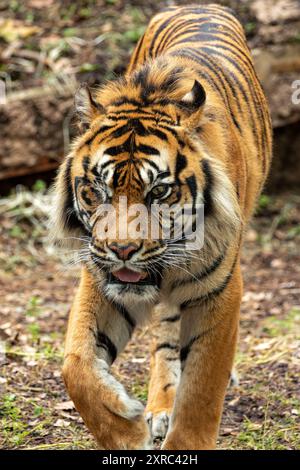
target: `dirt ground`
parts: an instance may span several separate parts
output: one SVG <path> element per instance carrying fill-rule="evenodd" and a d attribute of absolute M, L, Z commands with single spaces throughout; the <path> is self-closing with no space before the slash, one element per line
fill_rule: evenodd
<path fill-rule="evenodd" d="M 61 377 L 63 343 L 68 311 L 78 279 L 79 265 L 69 266 L 66 257 L 52 251 L 46 240 L 45 214 L 51 201 L 44 193 L 42 184 L 37 184 L 35 193 L 21 192 L 0 201 L 0 397 L 0 449 L 92 449 L 96 445 L 67 395 Z M 288 194 L 279 197 L 261 196 L 258 213 L 247 233 L 243 254 L 243 266 L 245 289 L 241 315 L 240 339 L 236 363 L 240 384 L 228 388 L 218 446 L 223 449 L 300 449 L 299 415 L 300 411 L 299 377 L 300 367 L 300 256 L 299 252 L 300 232 L 300 196 Z M 113 368 L 130 393 L 146 402 L 149 370 L 149 346 L 151 339 L 151 324 L 146 329 L 137 331 L 133 339 Z"/>

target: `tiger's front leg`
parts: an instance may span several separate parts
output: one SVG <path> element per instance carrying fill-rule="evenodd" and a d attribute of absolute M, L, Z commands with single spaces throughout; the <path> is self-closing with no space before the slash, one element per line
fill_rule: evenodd
<path fill-rule="evenodd" d="M 180 353 L 182 368 L 181 380 L 176 395 L 174 408 L 168 433 L 162 448 L 173 450 L 203 450 L 215 448 L 226 389 L 230 378 L 237 339 L 240 304 L 242 291 L 242 284 L 239 265 L 235 270 L 228 285 L 221 293 L 216 292 L 216 298 L 206 301 L 203 305 L 191 306 L 182 310 L 181 321 L 181 349 Z"/>
<path fill-rule="evenodd" d="M 141 403 L 129 397 L 123 386 L 110 374 L 109 367 L 119 353 L 125 346 L 131 335 L 135 323 L 126 310 L 121 307 L 117 308 L 100 297 L 92 277 L 87 271 L 83 270 L 81 282 L 74 302 L 69 321 L 66 343 L 63 375 L 68 392 L 85 423 L 96 439 L 99 447 L 103 449 L 144 449 L 150 447 L 150 434 L 148 426 L 143 416 L 143 407 Z"/>
<path fill-rule="evenodd" d="M 151 355 L 151 368 L 148 397 L 146 412 L 146 416 L 152 432 L 153 438 L 164 438 L 167 432 L 170 418 L 172 413 L 176 391 L 180 378 L 179 340 L 180 328 L 180 314 L 177 306 L 171 305 L 166 301 L 161 303 L 154 309 L 153 340 Z"/>

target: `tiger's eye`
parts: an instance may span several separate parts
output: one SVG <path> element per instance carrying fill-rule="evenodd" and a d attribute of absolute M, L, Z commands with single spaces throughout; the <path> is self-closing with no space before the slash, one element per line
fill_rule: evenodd
<path fill-rule="evenodd" d="M 151 192 L 152 196 L 157 198 L 162 197 L 166 194 L 168 190 L 168 186 L 166 185 L 158 185 L 153 188 Z"/>

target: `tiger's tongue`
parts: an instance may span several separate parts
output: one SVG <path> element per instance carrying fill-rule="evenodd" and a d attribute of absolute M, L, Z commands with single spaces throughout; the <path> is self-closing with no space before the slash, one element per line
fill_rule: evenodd
<path fill-rule="evenodd" d="M 144 277 L 142 273 L 133 271 L 127 268 L 123 268 L 121 269 L 112 273 L 117 279 L 118 279 L 123 282 L 137 282 L 141 280 Z"/>

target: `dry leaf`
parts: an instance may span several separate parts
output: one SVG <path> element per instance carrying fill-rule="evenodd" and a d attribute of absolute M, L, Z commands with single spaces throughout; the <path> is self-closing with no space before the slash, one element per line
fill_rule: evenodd
<path fill-rule="evenodd" d="M 272 340 L 268 340 L 270 341 L 267 341 L 260 343 L 253 347 L 253 350 L 256 351 L 261 351 L 266 350 L 271 348 L 274 343 L 274 341 Z"/>
<path fill-rule="evenodd" d="M 300 18 L 299 3 L 297 0 L 255 0 L 251 6 L 251 8 L 257 19 L 264 24 L 281 23 L 289 20 L 292 21 L 296 20 Z"/>
<path fill-rule="evenodd" d="M 0 38 L 4 39 L 6 42 L 10 43 L 20 38 L 26 38 L 38 33 L 41 31 L 41 28 L 34 26 L 27 26 L 17 21 L 10 19 L 0 20 Z"/>
<path fill-rule="evenodd" d="M 240 397 L 237 397 L 235 398 L 230 401 L 229 400 L 228 406 L 231 407 L 235 407 L 238 403 L 240 399 Z"/>
<path fill-rule="evenodd" d="M 67 427 L 71 424 L 70 421 L 69 421 L 62 419 L 58 419 L 54 424 L 55 427 Z"/>
<path fill-rule="evenodd" d="M 62 402 L 55 405 L 55 409 L 58 410 L 71 410 L 75 408 L 74 403 L 70 400 L 71 401 Z"/>

